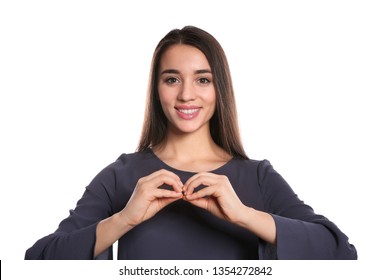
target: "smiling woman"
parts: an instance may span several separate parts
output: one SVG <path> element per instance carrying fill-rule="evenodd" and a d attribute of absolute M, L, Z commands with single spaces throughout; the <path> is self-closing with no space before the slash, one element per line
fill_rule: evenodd
<path fill-rule="evenodd" d="M 163 111 L 168 120 L 168 135 L 173 129 L 187 133 L 203 130 L 198 132 L 198 135 L 205 135 L 209 134 L 209 122 L 213 115 L 215 110 L 215 93 L 212 76 L 209 64 L 205 56 L 199 49 L 186 45 L 182 44 L 172 46 L 163 54 L 160 67 L 161 71 L 160 77 L 158 83 L 158 94 Z"/>
<path fill-rule="evenodd" d="M 26 259 L 112 259 L 112 244 L 118 241 L 118 259 L 357 259 L 357 253 L 345 234 L 332 222 L 323 216 L 315 213 L 311 207 L 303 203 L 267 160 L 260 161 L 248 159 L 240 140 L 234 96 L 229 67 L 223 50 L 215 38 L 208 33 L 195 27 L 171 30 L 158 44 L 152 60 L 148 98 L 142 135 L 137 151 L 131 154 L 124 154 L 116 161 L 101 171 L 92 181 L 70 216 L 63 220 L 55 232 L 37 241 L 26 253 Z"/>

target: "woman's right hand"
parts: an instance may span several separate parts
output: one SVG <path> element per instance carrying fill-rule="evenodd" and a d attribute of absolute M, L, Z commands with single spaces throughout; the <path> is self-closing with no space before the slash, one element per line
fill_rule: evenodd
<path fill-rule="evenodd" d="M 173 202 L 182 198 L 183 196 L 182 192 L 183 184 L 178 176 L 172 172 L 162 169 L 139 179 L 133 193 L 124 209 L 119 213 L 129 227 L 133 227 L 149 219 L 166 206 Z M 171 186 L 174 190 L 169 190 L 158 188 L 165 184 Z"/>

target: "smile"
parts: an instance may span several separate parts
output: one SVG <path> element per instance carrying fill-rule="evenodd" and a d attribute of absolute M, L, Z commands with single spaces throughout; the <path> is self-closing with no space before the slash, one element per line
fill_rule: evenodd
<path fill-rule="evenodd" d="M 197 108 L 175 108 L 178 115 L 181 119 L 187 120 L 191 120 L 197 117 L 199 113 L 201 108 L 199 107 L 195 107 Z"/>
<path fill-rule="evenodd" d="M 195 109 L 178 109 L 179 112 L 186 114 L 194 114 L 194 113 L 199 111 L 201 109 L 199 108 Z"/>

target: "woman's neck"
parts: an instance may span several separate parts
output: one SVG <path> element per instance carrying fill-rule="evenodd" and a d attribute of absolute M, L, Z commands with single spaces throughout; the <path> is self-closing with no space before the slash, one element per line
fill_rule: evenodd
<path fill-rule="evenodd" d="M 214 142 L 208 129 L 207 133 L 200 131 L 189 133 L 178 133 L 168 132 L 167 137 L 165 142 L 158 146 L 153 148 L 154 153 L 162 160 L 169 165 L 178 169 L 192 171 L 206 171 L 215 169 L 230 160 L 232 157 Z"/>

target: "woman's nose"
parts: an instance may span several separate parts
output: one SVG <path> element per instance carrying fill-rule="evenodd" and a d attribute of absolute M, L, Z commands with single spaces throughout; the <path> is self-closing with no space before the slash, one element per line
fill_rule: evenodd
<path fill-rule="evenodd" d="M 178 98 L 179 100 L 184 101 L 189 101 L 194 99 L 195 97 L 195 89 L 192 85 L 191 83 L 185 82 L 184 82 L 179 93 Z"/>

